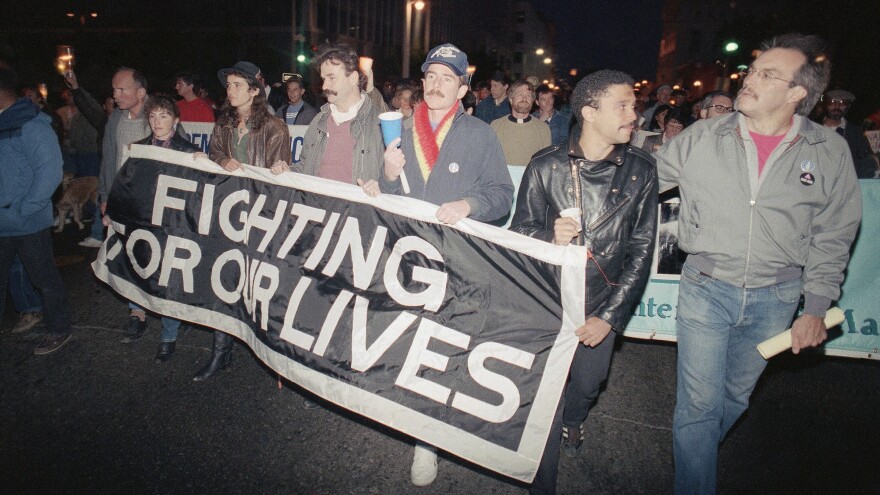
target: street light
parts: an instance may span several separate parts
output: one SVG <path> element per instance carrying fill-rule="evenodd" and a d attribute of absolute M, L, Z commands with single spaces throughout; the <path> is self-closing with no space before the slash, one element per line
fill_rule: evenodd
<path fill-rule="evenodd" d="M 539 48 L 535 50 L 535 54 L 541 56 L 539 55 L 543 55 L 545 52 L 543 48 Z"/>
<path fill-rule="evenodd" d="M 726 53 L 731 53 L 736 51 L 739 47 L 739 45 L 735 42 L 731 41 L 726 44 L 724 49 Z"/>
<path fill-rule="evenodd" d="M 552 63 L 552 59 L 549 57 L 545 58 L 544 57 L 543 63 L 547 65 L 551 64 Z"/>
<path fill-rule="evenodd" d="M 402 55 L 402 78 L 409 78 L 410 66 L 410 55 L 412 32 L 412 10 L 414 6 L 417 11 L 420 11 L 424 9 L 426 5 L 424 1 L 420 0 L 406 0 L 405 5 L 405 19 Z"/>

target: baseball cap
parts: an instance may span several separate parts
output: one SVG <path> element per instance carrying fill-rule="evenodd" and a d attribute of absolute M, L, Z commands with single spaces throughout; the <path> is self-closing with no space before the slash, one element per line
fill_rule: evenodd
<path fill-rule="evenodd" d="M 427 56 L 426 60 L 421 67 L 422 73 L 426 72 L 430 64 L 438 63 L 448 66 L 458 77 L 467 74 L 468 62 L 466 53 L 462 51 L 454 45 L 450 43 L 445 43 L 431 49 Z"/>

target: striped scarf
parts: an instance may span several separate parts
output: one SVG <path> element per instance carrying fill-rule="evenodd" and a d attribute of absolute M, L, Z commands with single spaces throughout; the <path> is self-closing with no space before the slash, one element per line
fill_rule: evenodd
<path fill-rule="evenodd" d="M 438 158 L 440 149 L 447 134 L 452 125 L 453 120 L 461 101 L 457 101 L 443 118 L 435 130 L 432 130 L 428 115 L 427 105 L 423 103 L 417 106 L 414 113 L 414 145 L 416 157 L 424 180 L 427 180 Z"/>

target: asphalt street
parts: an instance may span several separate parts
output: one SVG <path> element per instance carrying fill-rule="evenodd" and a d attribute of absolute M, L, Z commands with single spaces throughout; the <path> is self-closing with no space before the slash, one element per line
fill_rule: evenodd
<path fill-rule="evenodd" d="M 8 298 L 0 339 L 0 493 L 56 493 L 435 494 L 526 494 L 525 486 L 441 452 L 439 478 L 429 487 L 417 488 L 409 482 L 412 439 L 328 403 L 316 410 L 301 406 L 306 393 L 291 383 L 279 383 L 277 376 L 255 359 L 241 343 L 235 346 L 232 368 L 201 384 L 191 378 L 210 355 L 211 334 L 198 328 L 183 329 L 174 358 L 163 364 L 153 362 L 161 328 L 158 320 L 150 317 L 148 335 L 131 345 L 119 343 L 127 316 L 127 304 L 93 277 L 89 264 L 98 251 L 75 245 L 86 234 L 71 226 L 55 237 L 57 258 L 75 313 L 74 339 L 54 354 L 34 357 L 32 350 L 46 331 L 42 324 L 26 335 L 7 331 L 16 317 Z M 880 456 L 880 362 L 788 353 L 772 359 L 754 394 L 750 409 L 721 446 L 719 464 L 719 491 L 723 494 L 880 494 L 877 478 Z M 561 458 L 559 492 L 563 494 L 660 494 L 672 492 L 671 420 L 674 404 L 676 347 L 672 344 L 620 339 L 607 385 L 587 423 L 587 440 L 578 458 Z"/>

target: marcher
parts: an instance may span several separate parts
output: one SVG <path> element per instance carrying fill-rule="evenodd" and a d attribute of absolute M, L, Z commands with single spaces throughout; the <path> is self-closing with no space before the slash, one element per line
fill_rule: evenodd
<path fill-rule="evenodd" d="M 584 425 L 590 409 L 607 377 L 616 335 L 623 331 L 649 279 L 656 231 L 657 178 L 653 159 L 645 152 L 628 144 L 636 123 L 634 82 L 627 74 L 602 69 L 587 76 L 578 83 L 571 98 L 577 124 L 568 143 L 549 147 L 531 160 L 523 177 L 510 230 L 560 245 L 576 242 L 589 247 L 590 256 L 587 264 L 585 324 L 575 331 L 581 343 L 575 352 L 570 371 L 570 379 L 554 419 L 539 469 L 530 493 L 555 494 L 560 445 L 569 458 L 576 456 L 585 436 Z M 573 207 L 580 209 L 580 220 L 560 216 L 560 212 Z M 571 186 L 575 174 L 580 185 Z"/>
<path fill-rule="evenodd" d="M 530 113 L 535 101 L 535 92 L 531 84 L 524 80 L 519 80 L 512 83 L 508 94 L 512 113 L 505 118 L 499 118 L 491 123 L 491 127 L 496 134 L 502 146 L 507 164 L 524 167 L 536 152 L 552 144 L 550 127 L 547 123 L 532 117 Z"/>
<path fill-rule="evenodd" d="M 287 126 L 269 111 L 264 86 L 256 77 L 260 72 L 259 68 L 251 62 L 239 61 L 233 67 L 219 70 L 218 78 L 226 86 L 227 98 L 219 111 L 210 142 L 209 158 L 227 171 L 236 171 L 244 164 L 262 168 L 288 167 L 291 160 L 290 138 Z M 230 364 L 234 337 L 215 329 L 211 357 L 207 364 L 194 376 L 193 381 L 204 381 Z"/>
<path fill-rule="evenodd" d="M 132 144 L 151 145 L 177 151 L 194 153 L 200 151 L 198 147 L 178 134 L 177 127 L 180 121 L 179 107 L 172 98 L 162 95 L 154 95 L 145 104 L 144 111 L 149 123 L 151 134 L 142 140 L 138 141 Z M 181 324 L 180 320 L 168 317 L 161 316 L 162 330 L 160 341 L 155 358 L 156 363 L 166 362 L 172 356 L 175 350 L 177 338 Z M 142 308 L 130 302 L 129 306 L 132 311 L 139 310 L 143 312 Z M 105 223 L 109 224 L 110 218 L 105 218 Z"/>
<path fill-rule="evenodd" d="M 317 110 L 311 105 L 303 99 L 305 88 L 302 76 L 298 74 L 292 74 L 283 82 L 288 103 L 281 105 L 276 113 L 276 117 L 280 118 L 288 125 L 308 125 L 317 114 Z"/>
<path fill-rule="evenodd" d="M 424 102 L 416 107 L 413 118 L 404 121 L 401 137 L 390 143 L 384 154 L 384 166 L 379 181 L 361 181 L 365 191 L 373 197 L 381 193 L 411 196 L 440 206 L 435 216 L 443 223 L 454 224 L 465 217 L 485 222 L 499 219 L 508 213 L 513 199 L 513 187 L 505 163 L 503 152 L 497 138 L 488 125 L 464 113 L 460 100 L 468 90 L 467 54 L 451 44 L 447 43 L 432 48 L 421 68 L 423 74 Z M 435 447 L 417 443 L 410 475 L 414 485 L 424 486 L 433 482 L 437 474 L 437 456 Z M 400 177 L 404 172 L 411 188 L 409 194 L 403 191 Z"/>
<path fill-rule="evenodd" d="M 673 425 L 676 494 L 715 494 L 718 445 L 742 413 L 766 364 L 755 345 L 791 326 L 793 353 L 821 344 L 828 337 L 823 319 L 828 308 L 839 297 L 850 248 L 860 222 L 861 198 L 851 156 L 844 141 L 834 131 L 806 119 L 828 83 L 831 68 L 825 43 L 817 37 L 791 33 L 768 40 L 749 68 L 735 104 L 739 112 L 695 123 L 656 153 L 661 192 L 678 185 L 681 201 L 678 227 L 680 248 L 689 254 L 681 275 L 676 323 L 678 346 L 677 396 Z M 803 295 L 805 312 L 791 323 Z"/>
<path fill-rule="evenodd" d="M 19 256 L 29 277 L 42 297 L 46 324 L 48 333 L 33 351 L 36 355 L 48 354 L 60 348 L 71 339 L 71 309 L 62 280 L 55 266 L 50 228 L 53 218 L 52 195 L 61 180 L 62 172 L 61 150 L 51 125 L 51 118 L 40 111 L 38 107 L 26 98 L 16 99 L 17 74 L 11 69 L 0 66 L 0 204 L 4 205 L 0 210 L 0 321 L 3 314 L 9 274 L 15 255 Z"/>

